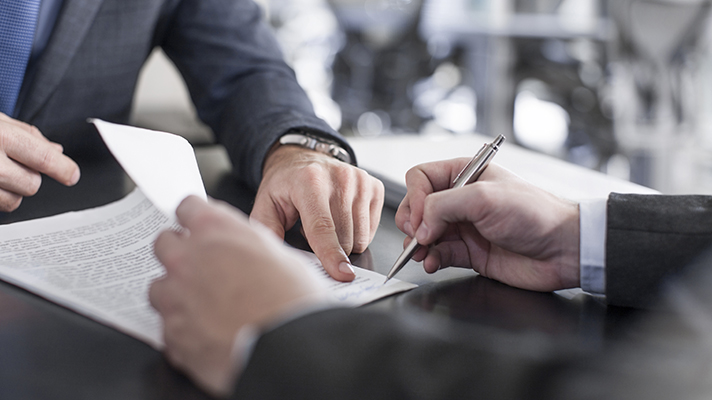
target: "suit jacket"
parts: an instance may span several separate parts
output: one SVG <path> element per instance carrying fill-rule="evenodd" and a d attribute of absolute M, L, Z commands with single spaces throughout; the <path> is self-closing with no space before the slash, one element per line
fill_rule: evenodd
<path fill-rule="evenodd" d="M 712 351 L 707 344 L 712 340 L 712 290 L 712 251 L 704 251 L 712 242 L 712 197 L 611 194 L 608 204 L 607 268 L 607 295 L 609 303 L 628 306 L 647 305 L 662 298 L 661 290 L 672 282 L 665 313 L 655 314 L 629 330 L 628 339 L 602 349 L 590 347 L 586 349 L 551 338 L 529 333 L 516 334 L 478 326 L 466 326 L 421 315 L 385 314 L 365 309 L 336 309 L 305 316 L 267 333 L 260 338 L 234 393 L 236 399 L 530 399 L 660 399 L 707 398 L 711 395 L 712 379 L 702 373 L 712 368 Z M 672 277 L 684 271 L 686 276 L 681 281 Z"/>
<path fill-rule="evenodd" d="M 235 399 L 521 399 L 543 398 L 550 371 L 559 367 L 558 352 L 547 353 L 531 351 L 531 347 L 539 345 L 536 335 L 524 337 L 487 328 L 467 327 L 417 314 L 388 314 L 366 309 L 332 309 L 300 318 L 263 335 L 258 342 L 233 395 Z"/>
<path fill-rule="evenodd" d="M 293 72 L 284 62 L 268 26 L 263 23 L 259 8 L 250 0 L 65 0 L 47 47 L 37 63 L 34 78 L 23 83 L 17 115 L 19 119 L 35 125 L 50 139 L 63 144 L 68 155 L 80 157 L 100 151 L 104 145 L 86 118 L 94 117 L 127 124 L 139 71 L 154 47 L 161 46 L 183 75 L 200 118 L 212 128 L 218 139 L 227 149 L 237 175 L 255 187 L 260 183 L 263 157 L 280 135 L 292 128 L 300 128 L 333 138 L 349 148 L 340 136 L 315 116 L 309 101 L 297 83 Z"/>
<path fill-rule="evenodd" d="M 416 399 L 584 400 L 601 399 L 613 400 L 692 399 L 709 398 L 712 394 L 712 378 L 707 373 L 712 365 L 712 351 L 708 345 L 712 335 L 707 328 L 709 320 L 690 319 L 684 306 L 666 314 L 643 320 L 641 324 L 628 329 L 630 336 L 601 348 L 589 343 L 587 348 L 535 333 L 518 333 L 474 326 L 459 326 L 447 321 L 432 321 L 423 316 L 389 315 L 370 310 L 349 309 L 324 311 L 301 318 L 266 334 L 258 342 L 250 361 L 237 385 L 232 399 L 337 399 L 341 400 Z M 694 304 L 709 311 L 712 303 L 708 288 L 712 281 L 708 273 L 703 292 L 691 291 Z"/>
<path fill-rule="evenodd" d="M 696 258 L 712 245 L 712 197 L 696 195 L 682 196 L 619 194 L 610 194 L 607 205 L 606 268 L 606 298 L 609 304 L 636 307 L 645 307 L 651 305 L 659 296 L 659 292 Z"/>

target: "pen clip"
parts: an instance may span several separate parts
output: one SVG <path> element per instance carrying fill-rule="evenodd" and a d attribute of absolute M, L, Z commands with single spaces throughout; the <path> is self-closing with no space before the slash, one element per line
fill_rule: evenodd
<path fill-rule="evenodd" d="M 481 147 L 475 155 L 475 156 L 471 158 L 469 162 L 466 165 L 458 174 L 452 183 L 452 186 L 455 186 L 463 174 L 469 169 L 472 164 L 476 162 L 483 153 L 487 147 L 486 145 L 482 147 Z"/>

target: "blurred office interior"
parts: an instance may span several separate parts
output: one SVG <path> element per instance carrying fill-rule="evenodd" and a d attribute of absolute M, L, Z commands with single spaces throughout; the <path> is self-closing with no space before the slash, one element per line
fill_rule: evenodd
<path fill-rule="evenodd" d="M 709 28 L 710 0 L 263 0 L 259 1 L 299 81 L 313 101 L 317 114 L 346 136 L 372 137 L 398 135 L 443 136 L 469 135 L 474 132 L 490 136 L 502 133 L 518 145 L 669 193 L 712 193 L 712 60 L 709 49 L 712 33 Z M 155 51 L 143 72 L 135 101 L 133 123 L 185 135 L 198 146 L 212 141 L 210 131 L 198 122 L 181 79 L 160 51 Z"/>

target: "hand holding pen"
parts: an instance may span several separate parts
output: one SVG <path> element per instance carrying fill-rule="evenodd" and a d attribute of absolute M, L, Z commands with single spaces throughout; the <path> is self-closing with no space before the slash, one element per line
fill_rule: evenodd
<path fill-rule="evenodd" d="M 452 182 L 452 188 L 460 188 L 467 184 L 476 181 L 483 172 L 499 149 L 505 138 L 502 134 L 496 137 L 492 143 L 486 143 L 475 155 Z M 387 275 L 386 282 L 398 273 L 413 256 L 419 248 L 418 241 L 414 238 L 400 255 Z"/>
<path fill-rule="evenodd" d="M 425 272 L 433 273 L 443 268 L 454 267 L 471 269 L 483 276 L 519 288 L 540 291 L 549 291 L 580 286 L 579 217 L 578 204 L 550 193 L 522 179 L 496 164 L 490 164 L 476 183 L 454 190 L 444 190 L 450 187 L 455 176 L 469 160 L 459 158 L 422 164 L 411 169 L 407 175 L 408 193 L 396 213 L 396 223 L 399 229 L 418 240 L 422 245 L 412 258 L 421 262 Z"/>

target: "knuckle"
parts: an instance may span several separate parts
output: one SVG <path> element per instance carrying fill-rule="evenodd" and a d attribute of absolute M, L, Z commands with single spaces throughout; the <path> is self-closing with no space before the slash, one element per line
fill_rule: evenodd
<path fill-rule="evenodd" d="M 2 211 L 9 212 L 16 210 L 20 205 L 22 201 L 23 197 L 18 195 L 13 194 L 9 194 L 4 196 L 0 199 L 0 208 Z"/>
<path fill-rule="evenodd" d="M 165 266 L 167 267 L 167 273 L 169 273 L 177 270 L 180 262 L 183 258 L 180 251 L 174 248 L 172 249 L 164 250 L 160 255 L 159 261 Z"/>
<path fill-rule="evenodd" d="M 46 171 L 52 168 L 56 161 L 56 157 L 54 152 L 46 149 L 42 151 L 38 160 L 37 169 L 41 171 Z"/>
<path fill-rule="evenodd" d="M 33 196 L 38 192 L 42 182 L 42 178 L 40 174 L 33 173 L 30 176 L 29 180 L 27 184 L 25 193 L 22 193 L 26 196 Z"/>
<path fill-rule="evenodd" d="M 11 135 L 12 137 L 12 127 L 6 124 L 0 124 L 0 148 L 4 153 L 8 147 L 8 140 L 9 142 Z"/>
<path fill-rule="evenodd" d="M 320 164 L 314 163 L 310 163 L 302 168 L 302 176 L 305 181 L 309 184 L 317 184 L 323 181 L 325 173 L 324 168 Z"/>
<path fill-rule="evenodd" d="M 196 212 L 196 213 L 193 217 L 192 226 L 193 226 L 199 229 L 209 229 L 218 225 L 225 219 L 213 210 L 208 208 L 204 208 L 202 209 Z"/>
<path fill-rule="evenodd" d="M 340 165 L 340 163 L 337 167 L 332 169 L 332 176 L 339 181 L 350 181 L 354 179 L 354 175 L 360 173 L 364 173 L 366 172 L 352 167 L 352 166 L 348 165 Z"/>
<path fill-rule="evenodd" d="M 344 193 L 341 191 L 336 191 L 332 196 L 330 201 L 330 205 L 332 208 L 333 212 L 338 213 L 342 213 L 348 211 L 351 207 L 352 203 L 354 199 L 346 193 Z"/>
<path fill-rule="evenodd" d="M 333 220 L 329 217 L 325 216 L 315 217 L 310 223 L 309 226 L 312 231 L 319 233 L 323 233 L 335 231 L 335 224 Z"/>
<path fill-rule="evenodd" d="M 385 195 L 385 187 L 384 183 L 380 180 L 375 178 L 373 178 L 375 182 L 376 191 L 379 198 L 383 198 Z"/>
<path fill-rule="evenodd" d="M 23 198 L 20 196 L 18 196 L 18 197 L 9 203 L 8 211 L 13 211 L 17 209 L 18 209 L 21 204 Z"/>
<path fill-rule="evenodd" d="M 160 313 L 163 308 L 161 302 L 162 297 L 160 293 L 163 282 L 160 280 L 153 282 L 149 288 L 148 296 L 149 302 L 154 309 Z"/>
<path fill-rule="evenodd" d="M 497 200 L 497 195 L 495 192 L 495 188 L 491 185 L 470 185 L 470 199 L 476 199 L 478 203 L 485 204 L 489 204 Z"/>
<path fill-rule="evenodd" d="M 353 245 L 352 252 L 357 253 L 363 253 L 367 248 L 370 242 L 369 238 L 364 236 L 360 236 L 360 237 L 355 238 Z"/>
<path fill-rule="evenodd" d="M 424 198 L 423 205 L 423 212 L 424 214 L 428 214 L 433 211 L 436 206 L 437 202 L 434 200 L 436 200 L 434 196 L 428 196 Z"/>
<path fill-rule="evenodd" d="M 349 167 L 348 179 L 356 181 L 356 183 L 360 190 L 371 190 L 375 189 L 377 179 L 374 178 L 365 171 L 361 169 Z"/>
<path fill-rule="evenodd" d="M 415 167 L 410 169 L 406 172 L 405 178 L 407 187 L 408 186 L 410 186 L 413 181 L 414 178 L 420 173 L 418 169 L 417 168 L 419 167 Z"/>

